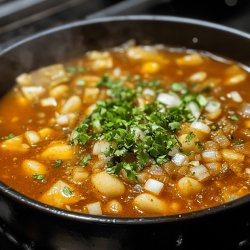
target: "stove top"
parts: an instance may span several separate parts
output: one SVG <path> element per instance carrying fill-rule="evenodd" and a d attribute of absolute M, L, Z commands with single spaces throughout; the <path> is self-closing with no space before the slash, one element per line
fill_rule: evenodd
<path fill-rule="evenodd" d="M 91 4 L 88 0 L 52 0 L 0 0 L 0 50 L 21 39 L 37 32 L 66 23 L 78 20 L 115 15 L 134 14 L 165 15 L 179 16 L 195 18 L 215 22 L 248 32 L 250 33 L 250 1 L 248 0 L 149 0 L 91 0 Z M 21 244 L 16 240 L 14 236 L 5 231 L 4 227 L 0 224 L 0 250 L 15 250 L 20 249 L 35 250 L 31 245 Z M 235 243 L 236 249 L 243 250 L 250 249 L 249 225 L 246 223 L 245 229 L 240 233 Z M 184 239 L 180 236 L 176 245 L 176 249 L 183 249 L 183 243 Z"/>

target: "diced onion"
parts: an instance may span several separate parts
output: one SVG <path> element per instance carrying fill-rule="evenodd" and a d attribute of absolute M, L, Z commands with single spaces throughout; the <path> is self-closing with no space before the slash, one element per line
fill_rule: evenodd
<path fill-rule="evenodd" d="M 160 193 L 164 186 L 165 185 L 161 182 L 154 179 L 148 179 L 145 184 L 144 188 L 148 191 L 149 191 L 157 195 Z"/>
<path fill-rule="evenodd" d="M 206 111 L 210 113 L 214 113 L 218 111 L 220 109 L 221 105 L 218 101 L 212 100 L 210 101 L 209 101 L 205 108 Z"/>
<path fill-rule="evenodd" d="M 39 142 L 41 139 L 38 133 L 34 131 L 26 131 L 24 135 L 25 135 L 25 137 L 30 145 L 33 145 Z"/>
<path fill-rule="evenodd" d="M 192 102 L 191 101 L 188 105 L 187 103 L 187 107 L 191 112 L 196 119 L 199 118 L 199 117 L 201 113 L 200 109 L 196 103 Z"/>
<path fill-rule="evenodd" d="M 98 141 L 94 144 L 93 149 L 93 154 L 96 155 L 102 154 L 106 152 L 109 148 L 110 145 L 109 144 L 107 141 Z"/>
<path fill-rule="evenodd" d="M 187 156 L 183 154 L 179 153 L 177 153 L 173 156 L 172 161 L 175 165 L 180 166 L 185 162 L 187 161 Z"/>
<path fill-rule="evenodd" d="M 246 117 L 250 117 L 250 104 L 249 103 L 245 103 L 247 104 L 244 104 L 241 110 L 242 114 Z"/>
<path fill-rule="evenodd" d="M 234 101 L 238 103 L 242 102 L 242 98 L 240 94 L 236 91 L 233 91 L 229 93 L 226 95 Z"/>
<path fill-rule="evenodd" d="M 180 105 L 181 101 L 179 97 L 177 95 L 164 93 L 160 93 L 157 98 L 158 101 L 170 107 L 174 107 L 175 106 Z"/>
<path fill-rule="evenodd" d="M 209 126 L 201 122 L 194 122 L 191 124 L 191 128 L 201 131 L 205 133 L 209 133 L 210 131 L 210 130 Z"/>
<path fill-rule="evenodd" d="M 193 161 L 189 162 L 189 165 L 193 166 L 197 166 L 196 167 L 200 165 L 199 161 Z"/>
<path fill-rule="evenodd" d="M 89 214 L 96 215 L 102 215 L 102 211 L 100 202 L 93 202 L 95 203 L 91 203 L 87 205 L 86 206 L 88 210 Z"/>
<path fill-rule="evenodd" d="M 145 96 L 155 96 L 155 93 L 152 89 L 146 88 L 144 89 L 142 94 Z"/>
<path fill-rule="evenodd" d="M 26 87 L 22 87 L 21 89 L 25 97 L 30 100 L 34 100 L 37 97 L 45 92 L 45 88 L 41 86 L 24 86 Z"/>
<path fill-rule="evenodd" d="M 193 177 L 194 177 L 200 181 L 201 181 L 209 177 L 209 173 L 207 169 L 204 165 L 198 165 L 200 166 L 195 166 L 190 168 L 190 170 L 193 175 Z"/>
<path fill-rule="evenodd" d="M 221 155 L 218 151 L 214 150 L 207 150 L 202 153 L 202 158 L 203 156 L 204 161 L 209 162 L 220 161 L 221 159 Z"/>
<path fill-rule="evenodd" d="M 246 174 L 250 175 L 250 168 L 246 168 L 245 170 Z"/>
<path fill-rule="evenodd" d="M 56 98 L 50 97 L 46 98 L 45 98 L 41 100 L 41 106 L 46 107 L 53 106 L 57 106 L 57 101 L 54 99 Z"/>

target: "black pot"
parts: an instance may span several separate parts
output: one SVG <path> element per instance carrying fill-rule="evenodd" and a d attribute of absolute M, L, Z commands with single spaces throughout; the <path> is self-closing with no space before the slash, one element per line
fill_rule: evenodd
<path fill-rule="evenodd" d="M 63 249 L 67 250 L 90 249 L 162 249 L 244 249 L 250 249 L 250 196 L 246 196 L 235 201 L 213 208 L 181 215 L 149 218 L 115 218 L 103 216 L 95 216 L 72 213 L 45 205 L 25 197 L 4 184 L 0 182 L 0 226 L 0 231 L 5 232 L 7 237 L 11 238 L 26 249 Z M 22 72 L 28 72 L 39 67 L 67 60 L 78 56 L 87 50 L 109 48 L 123 43 L 132 38 L 141 44 L 154 44 L 159 43 L 174 47 L 184 47 L 199 50 L 203 50 L 235 60 L 250 66 L 250 35 L 245 33 L 218 25 L 201 21 L 174 17 L 128 16 L 78 22 L 53 29 L 31 37 L 5 50 L 0 56 L 0 94 L 2 95 L 13 86 L 15 77 Z"/>

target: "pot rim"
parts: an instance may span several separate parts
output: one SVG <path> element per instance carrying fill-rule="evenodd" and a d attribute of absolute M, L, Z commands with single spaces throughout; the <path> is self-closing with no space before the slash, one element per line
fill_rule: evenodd
<path fill-rule="evenodd" d="M 46 214 L 81 222 L 104 224 L 125 224 L 129 225 L 166 223 L 180 221 L 195 219 L 212 215 L 222 212 L 228 211 L 229 209 L 233 209 L 249 202 L 250 202 L 250 194 L 233 201 L 209 208 L 181 214 L 153 217 L 142 217 L 134 218 L 102 216 L 98 216 L 86 214 L 82 214 L 65 210 L 47 205 L 32 199 L 14 190 L 14 189 L 0 181 L 0 193 L 1 193 L 15 201 Z M 48 35 L 54 33 L 86 25 L 107 23 L 121 21 L 158 21 L 174 23 L 180 23 L 188 25 L 202 26 L 223 32 L 231 33 L 240 37 L 242 37 L 250 41 L 250 34 L 236 29 L 227 27 L 222 25 L 197 19 L 170 16 L 134 15 L 130 15 L 128 16 L 119 16 L 99 18 L 91 20 L 87 20 L 77 21 L 49 29 L 28 37 L 8 47 L 0 52 L 0 57 L 4 55 L 13 49 L 21 45 L 31 41 Z"/>

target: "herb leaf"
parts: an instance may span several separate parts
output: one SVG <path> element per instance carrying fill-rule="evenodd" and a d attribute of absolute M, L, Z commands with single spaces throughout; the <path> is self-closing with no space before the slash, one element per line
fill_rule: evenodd
<path fill-rule="evenodd" d="M 80 161 L 80 165 L 85 166 L 87 166 L 89 162 L 91 159 L 91 155 L 89 154 L 85 155 Z"/>
<path fill-rule="evenodd" d="M 44 180 L 45 176 L 44 174 L 33 174 L 32 177 L 35 181 L 36 180 L 40 181 Z"/>
<path fill-rule="evenodd" d="M 67 197 L 68 197 L 72 196 L 74 191 L 69 188 L 68 186 L 64 186 L 63 190 L 63 194 Z"/>

